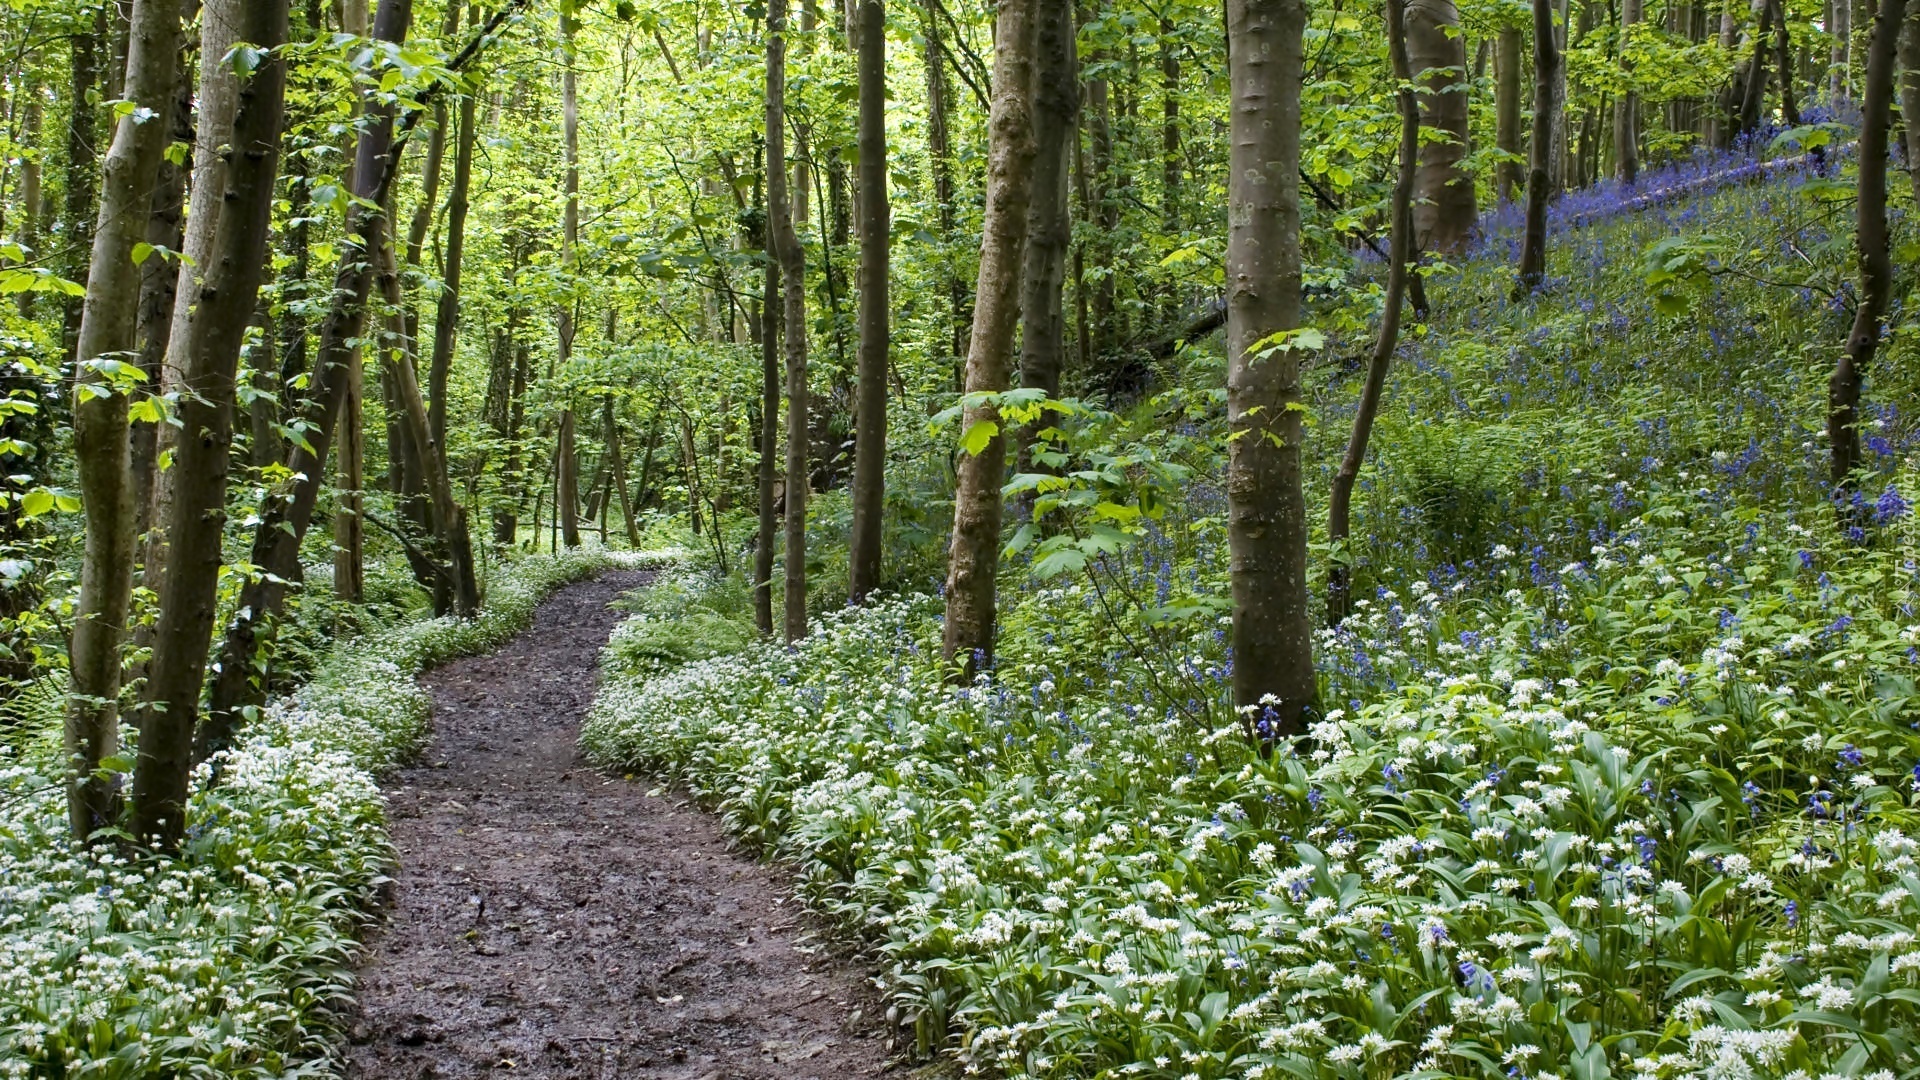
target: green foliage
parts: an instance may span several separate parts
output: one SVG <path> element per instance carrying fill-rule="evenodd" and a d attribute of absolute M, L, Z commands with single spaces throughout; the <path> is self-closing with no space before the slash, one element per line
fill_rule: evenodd
<path fill-rule="evenodd" d="M 415 754 L 427 734 L 428 699 L 412 678 L 422 668 L 497 646 L 530 622 L 534 606 L 548 591 L 607 566 L 605 554 L 585 553 L 556 558 L 529 558 L 502 569 L 491 584 L 488 606 L 476 620 L 403 619 L 336 643 L 317 664 L 311 682 L 265 709 L 222 763 L 222 784 L 210 789 L 199 772 L 188 809 L 192 826 L 179 859 L 128 856 L 76 847 L 68 836 L 57 750 L 50 744 L 0 752 L 0 971 L 0 1065 L 9 1076 L 84 1075 L 128 1079 L 164 1075 L 274 1076 L 324 1075 L 354 980 L 358 928 L 392 858 L 375 774 Z M 59 696 L 47 703 L 57 718 Z"/>
<path fill-rule="evenodd" d="M 751 583 L 740 573 L 721 576 L 708 570 L 686 569 L 663 575 L 650 586 L 624 597 L 620 605 L 635 616 L 622 624 L 607 646 L 606 662 L 609 670 L 628 677 L 644 677 L 668 671 L 690 662 L 737 653 L 760 637 L 754 623 Z"/>

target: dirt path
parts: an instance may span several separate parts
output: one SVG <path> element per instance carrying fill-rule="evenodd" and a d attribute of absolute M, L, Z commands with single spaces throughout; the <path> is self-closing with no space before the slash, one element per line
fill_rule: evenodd
<path fill-rule="evenodd" d="M 400 863 L 388 923 L 371 940 L 346 1068 L 350 1077 L 460 1078 L 500 1074 L 573 1078 L 847 1078 L 883 1075 L 888 1052 L 875 1017 L 876 999 L 857 969 L 805 939 L 809 922 L 778 872 L 732 854 L 717 821 L 680 800 L 647 795 L 647 785 L 606 778 L 579 760 L 574 739 L 594 690 L 596 656 L 618 618 L 606 603 L 645 580 L 642 574 L 618 572 L 558 591 L 539 611 L 533 628 L 493 655 L 457 661 L 422 678 L 434 696 L 436 738 L 421 767 L 398 774 L 388 791 Z"/>

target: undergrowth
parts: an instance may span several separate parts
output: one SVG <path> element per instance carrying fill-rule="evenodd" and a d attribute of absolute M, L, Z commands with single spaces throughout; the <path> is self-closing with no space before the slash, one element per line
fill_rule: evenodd
<path fill-rule="evenodd" d="M 1845 213 L 1827 184 L 1804 171 L 1766 185 L 1710 191 L 1558 239 L 1550 292 L 1515 305 L 1503 261 L 1472 261 L 1429 282 L 1447 314 L 1416 330 L 1402 354 L 1356 503 L 1354 543 L 1338 555 L 1355 565 L 1359 614 L 1316 640 L 1326 713 L 1303 742 L 1263 756 L 1230 708 L 1221 416 L 1198 387 L 1069 429 L 1069 450 L 1098 495 L 1062 508 L 1056 535 L 1093 537 L 1092 522 L 1134 521 L 1123 546 L 1081 562 L 1054 540 L 1008 560 L 996 668 L 970 687 L 947 686 L 937 597 L 905 597 L 827 616 L 793 649 L 767 644 L 678 667 L 617 646 L 582 744 L 595 760 L 683 781 L 749 843 L 801 866 L 805 894 L 880 950 L 895 1011 L 925 1053 L 954 1048 L 973 1069 L 1047 1078 L 1795 1077 L 1913 1074 L 1920 1013 L 1919 543 L 1910 506 L 1920 487 L 1911 399 L 1913 341 L 1904 326 L 1888 334 L 1867 437 L 1869 468 L 1838 514 L 1824 486 L 1823 382 L 1846 323 Z M 1359 326 L 1333 332 L 1315 370 L 1311 462 L 1332 469 L 1358 384 L 1337 358 L 1365 347 Z M 1684 302 L 1654 306 L 1645 253 L 1670 236 L 1710 248 Z"/>
<path fill-rule="evenodd" d="M 494 573 L 483 612 L 474 620 L 410 618 L 340 640 L 313 664 L 311 681 L 268 707 L 221 763 L 221 783 L 209 788 L 207 767 L 196 772 L 187 841 L 178 860 L 83 849 L 69 841 L 56 750 L 46 739 L 0 756 L 0 1075 L 21 1077 L 286 1076 L 328 1073 L 336 1015 L 351 989 L 356 929 L 391 857 L 376 774 L 416 753 L 426 736 L 429 701 L 412 676 L 453 657 L 492 649 L 529 624 L 535 606 L 548 591 L 603 569 L 614 556 L 597 552 L 519 559 Z"/>

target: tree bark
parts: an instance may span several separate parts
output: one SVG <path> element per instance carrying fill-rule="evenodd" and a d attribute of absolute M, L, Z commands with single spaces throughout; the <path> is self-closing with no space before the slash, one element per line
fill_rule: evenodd
<path fill-rule="evenodd" d="M 159 251 L 182 252 L 186 245 L 184 222 L 187 171 L 162 157 L 154 190 L 146 240 L 155 249 L 141 265 L 140 296 L 135 335 L 139 366 L 147 378 L 141 394 L 164 394 L 178 388 L 163 369 L 175 328 L 185 323 L 175 315 L 181 281 L 194 272 Z M 143 423 L 133 426 L 131 458 L 137 533 L 141 536 L 165 522 L 155 514 L 154 493 L 170 482 L 159 470 L 160 452 L 171 445 L 172 426 L 164 423 Z M 175 70 L 175 87 L 164 114 L 169 140 L 195 144 L 194 94 L 192 46 L 184 46 Z M 143 569 L 143 581 L 152 588 L 160 581 L 161 568 L 149 561 Z M 164 543 L 156 540 L 148 549 L 164 551 Z M 225 123 L 231 124 L 230 110 Z"/>
<path fill-rule="evenodd" d="M 1228 415 L 1230 430 L 1227 481 L 1232 592 L 1233 685 L 1236 708 L 1264 741 L 1300 733 L 1317 698 L 1306 582 L 1307 521 L 1302 482 L 1301 358 L 1282 335 L 1298 326 L 1301 289 L 1299 179 L 1304 4 L 1297 0 L 1227 0 L 1231 142 L 1228 189 Z"/>
<path fill-rule="evenodd" d="M 1176 27 L 1172 19 L 1162 15 L 1158 35 L 1161 68 L 1162 112 L 1161 150 L 1162 166 L 1162 223 L 1169 235 L 1177 235 L 1181 228 L 1181 209 L 1179 204 L 1182 186 L 1180 110 L 1180 90 L 1181 70 L 1174 39 Z M 1169 310 L 1180 298 L 1171 296 L 1167 298 Z M 1070 28 L 1072 14 L 1070 6 L 1065 17 Z M 1074 110 L 1077 118 L 1077 94 Z"/>
<path fill-rule="evenodd" d="M 1834 38 L 1830 56 L 1831 67 L 1829 81 L 1830 102 L 1837 105 L 1849 99 L 1851 91 L 1852 0 L 1833 0 L 1831 32 Z"/>
<path fill-rule="evenodd" d="M 38 251 L 40 222 L 43 210 L 42 170 L 39 154 L 29 153 L 21 156 L 21 211 L 16 239 L 23 252 L 34 262 L 42 262 Z M 38 86 L 30 83 L 23 121 L 23 140 L 28 146 L 39 147 L 43 126 L 43 105 Z M 16 297 L 16 308 L 22 318 L 31 318 L 33 314 L 33 291 L 21 291 Z"/>
<path fill-rule="evenodd" d="M 343 602 L 357 604 L 364 602 L 365 530 L 365 373 L 363 350 L 355 347 L 343 371 L 346 384 L 339 422 L 339 448 L 335 480 L 335 510 L 333 522 L 334 558 L 333 588 L 336 597 Z"/>
<path fill-rule="evenodd" d="M 1469 87 L 1465 43 L 1460 31 L 1460 16 L 1453 0 L 1411 0 L 1406 6 L 1405 44 L 1420 91 L 1423 124 L 1439 137 L 1429 137 L 1419 148 L 1414 210 L 1415 243 L 1419 249 L 1453 255 L 1463 250 L 1478 220 L 1473 178 L 1462 165 L 1469 148 Z"/>
<path fill-rule="evenodd" d="M 776 493 L 781 390 L 780 343 L 781 288 L 779 267 L 769 232 L 761 241 L 767 252 L 761 308 L 760 348 L 762 364 L 761 420 L 758 436 L 758 526 L 756 536 L 754 582 L 756 624 L 762 635 L 773 635 L 772 581 L 776 532 Z M 647 461 L 643 464 L 642 493 L 644 499 L 652 450 L 650 442 Z"/>
<path fill-rule="evenodd" d="M 1774 33 L 1775 63 L 1780 73 L 1781 111 L 1782 120 L 1790 127 L 1798 127 L 1801 122 L 1794 86 L 1796 75 L 1796 66 L 1792 51 L 1789 28 L 1786 14 L 1782 0 L 1770 0 L 1774 23 Z M 1637 4 L 1639 0 L 1623 0 L 1623 3 Z"/>
<path fill-rule="evenodd" d="M 962 362 L 967 353 L 967 321 L 964 317 L 967 305 L 964 283 L 954 264 L 956 215 L 945 56 L 937 11 L 937 0 L 925 0 L 922 6 L 925 47 L 924 59 L 927 103 L 927 150 L 930 161 L 947 285 L 951 356 L 956 366 L 956 387 L 963 381 Z"/>
<path fill-rule="evenodd" d="M 1531 136 L 1531 155 L 1526 196 L 1525 221 L 1516 298 L 1538 290 L 1544 279 L 1546 260 L 1546 209 L 1552 194 L 1550 158 L 1554 155 L 1553 133 L 1555 104 L 1552 86 L 1562 63 L 1553 32 L 1553 12 L 1551 0 L 1532 0 L 1534 32 L 1535 106 Z"/>
<path fill-rule="evenodd" d="M 312 520 L 347 382 L 347 368 L 353 344 L 363 334 L 378 247 L 388 242 L 385 211 L 398 149 L 393 142 L 397 104 L 369 94 L 364 102 L 369 121 L 361 128 L 356 151 L 351 204 L 328 316 L 323 324 L 303 416 L 306 442 L 292 444 L 287 462 L 290 473 L 300 476 L 289 493 L 273 493 L 261 512 L 249 561 L 262 572 L 243 585 L 235 616 L 224 635 L 208 718 L 196 738 L 196 758 L 203 760 L 230 745 L 247 708 L 264 700 L 265 686 L 259 665 L 260 653 L 271 644 L 274 623 L 283 607 L 288 582 L 297 571 L 299 547 Z M 375 39 L 391 43 L 403 42 L 411 21 L 413 0 L 382 0 L 373 27 Z"/>
<path fill-rule="evenodd" d="M 1043 0 L 1005 0 L 998 11 L 993 88 L 990 110 L 985 213 L 965 388 L 968 394 L 994 395 L 1009 389 L 1037 152 L 1034 118 L 1036 52 Z M 943 654 L 959 678 L 968 682 L 992 660 L 996 625 L 996 589 L 1007 439 L 998 407 L 988 401 L 964 408 L 963 438 L 984 424 L 994 433 L 976 453 L 962 452 L 956 464 L 955 509 L 946 585 Z"/>
<path fill-rule="evenodd" d="M 577 71 L 574 41 L 578 31 L 577 17 L 563 12 L 560 25 L 565 67 L 562 78 L 565 196 L 561 263 L 569 275 L 577 271 L 579 219 L 579 176 Z M 566 545 L 571 549 L 580 545 L 577 482 L 578 465 L 574 444 L 575 425 L 571 400 L 563 405 L 556 450 L 556 511 Z M 573 298 L 563 300 L 558 317 L 558 367 L 563 373 L 570 363 L 575 335 Z"/>
<path fill-rule="evenodd" d="M 167 528 L 171 553 L 159 591 L 159 613 L 134 785 L 133 834 L 171 852 L 183 834 L 195 726 L 216 612 L 237 363 L 266 264 L 283 114 L 286 65 L 284 50 L 270 53 L 241 85 L 216 38 L 274 51 L 288 36 L 287 0 L 211 0 L 202 16 L 203 58 L 200 99 L 204 103 L 219 95 L 207 84 L 222 79 L 232 81 L 239 105 L 227 128 L 229 150 L 211 255 L 177 336 L 184 344 L 174 489 Z"/>
<path fill-rule="evenodd" d="M 1869 41 L 1858 146 L 1856 244 L 1859 260 L 1858 304 L 1844 351 L 1829 378 L 1827 428 L 1831 451 L 1831 480 L 1837 492 L 1850 493 L 1856 486 L 1854 472 L 1861 464 L 1859 406 L 1862 383 L 1876 353 L 1892 291 L 1893 274 L 1888 226 L 1886 167 L 1891 120 L 1890 107 L 1894 91 L 1896 47 L 1904 12 L 1904 0 L 1879 0 Z M 1841 513 L 1842 524 L 1854 524 L 1856 515 L 1843 501 Z"/>
<path fill-rule="evenodd" d="M 860 257 L 858 370 L 849 589 L 850 601 L 861 604 L 880 585 L 882 564 L 888 410 L 887 379 L 890 349 L 890 217 L 885 109 L 886 79 L 885 12 L 882 0 L 859 0 L 858 66 L 859 70 L 858 195 Z"/>
<path fill-rule="evenodd" d="M 1384 384 L 1397 344 L 1402 310 L 1413 253 L 1412 205 L 1422 117 L 1418 99 L 1409 85 L 1403 85 L 1396 97 L 1402 120 L 1399 169 L 1392 195 L 1389 269 L 1382 319 L 1345 452 L 1330 489 L 1328 537 L 1332 553 L 1329 560 L 1327 625 L 1338 627 L 1351 612 L 1351 552 L 1344 547 L 1350 532 L 1350 498 L 1365 459 Z M 1407 47 L 1412 22 L 1403 0 L 1386 0 L 1390 57 L 1396 78 L 1406 80 L 1410 64 Z"/>
<path fill-rule="evenodd" d="M 69 119 L 66 135 L 64 234 L 68 239 L 61 274 L 69 280 L 84 281 L 89 275 L 88 253 L 93 245 L 100 191 L 97 111 L 88 98 L 101 89 L 102 54 L 107 52 L 107 12 L 105 4 L 97 4 L 90 22 L 77 19 L 69 38 L 70 54 Z M 68 296 L 62 300 L 62 340 L 67 356 L 77 358 L 77 341 L 85 298 Z M 148 107 L 158 106 L 158 96 Z"/>
<path fill-rule="evenodd" d="M 477 104 L 478 88 L 462 96 L 459 111 L 453 175 L 447 209 L 447 223 L 443 286 L 437 299 L 434 340 L 428 374 L 429 430 L 445 461 L 448 381 L 456 347 L 466 227 L 470 206 L 471 173 L 477 134 Z M 448 4 L 457 10 L 458 2 Z"/>
<path fill-rule="evenodd" d="M 1038 16 L 1032 118 L 1035 152 L 1020 299 L 1021 348 L 1020 361 L 1021 386 L 1044 391 L 1049 398 L 1059 396 L 1064 362 L 1066 330 L 1063 287 L 1071 235 L 1068 149 L 1077 137 L 1080 103 L 1073 9 L 1066 3 L 1042 3 Z M 1036 425 L 1027 425 L 1019 432 L 1019 471 L 1034 471 L 1032 455 Z M 1171 165 L 1169 174 L 1177 186 L 1178 165 Z M 1176 127 L 1171 151 L 1178 150 Z M 1166 213 L 1174 213 L 1170 195 Z"/>
<path fill-rule="evenodd" d="M 1899 83 L 1899 97 L 1905 136 L 1905 162 L 1914 191 L 1915 204 L 1920 207 L 1920 0 L 1907 0 L 1898 49 Z"/>
<path fill-rule="evenodd" d="M 1498 30 L 1496 63 L 1496 147 L 1518 159 L 1522 152 L 1521 121 L 1522 80 L 1524 31 L 1519 26 L 1503 26 Z M 1499 162 L 1496 172 L 1497 201 L 1504 204 L 1514 201 L 1516 192 L 1524 189 L 1524 170 L 1521 161 L 1509 159 Z"/>
<path fill-rule="evenodd" d="M 1629 187 L 1636 185 L 1639 171 L 1639 96 L 1631 87 L 1634 66 L 1627 52 L 1633 35 L 1633 28 L 1641 22 L 1643 13 L 1643 0 L 1621 0 L 1622 52 L 1620 63 L 1629 88 L 1617 98 L 1614 129 L 1616 173 L 1622 182 Z"/>
<path fill-rule="evenodd" d="M 766 131 L 769 222 L 774 250 L 780 267 L 784 317 L 783 331 L 787 398 L 787 441 L 785 490 L 784 637 L 789 644 L 806 634 L 806 512 L 809 489 L 808 448 L 809 441 L 804 253 L 795 226 L 795 208 L 790 201 L 786 180 L 784 141 L 787 19 L 785 0 L 774 0 L 768 10 L 766 57 Z"/>
<path fill-rule="evenodd" d="M 140 269 L 132 262 L 132 248 L 145 237 L 153 188 L 169 131 L 165 122 L 144 122 L 136 112 L 120 119 L 104 162 L 99 216 L 93 237 L 86 292 L 76 338 L 76 381 L 73 411 L 75 464 L 85 509 L 85 547 L 70 646 L 70 689 L 65 722 L 65 748 L 68 759 L 70 824 L 78 841 L 115 822 L 118 812 L 118 780 L 102 773 L 101 763 L 117 751 L 122 662 L 120 650 L 129 611 L 136 538 L 130 456 L 129 396 L 113 376 L 134 345 Z M 136 105 L 164 117 L 172 96 L 181 35 L 179 0 L 134 0 L 125 91 Z"/>

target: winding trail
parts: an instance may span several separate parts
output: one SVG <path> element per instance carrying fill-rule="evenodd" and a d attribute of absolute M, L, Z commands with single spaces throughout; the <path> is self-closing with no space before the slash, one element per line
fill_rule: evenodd
<path fill-rule="evenodd" d="M 832 1080 L 888 1074 L 889 1044 L 876 1017 L 879 1001 L 856 967 L 809 938 L 810 921 L 779 872 L 733 854 L 718 821 L 676 797 L 651 794 L 644 783 L 608 778 L 579 759 L 575 735 L 595 690 L 597 654 L 619 617 L 606 604 L 648 580 L 641 572 L 615 572 L 559 590 L 539 609 L 532 628 L 495 654 L 455 662 L 422 677 L 435 702 L 435 740 L 419 767 L 397 774 L 387 792 L 399 860 L 387 922 L 370 939 L 347 1053 L 348 1077 L 461 1078 L 510 1074 L 529 1077 Z"/>

